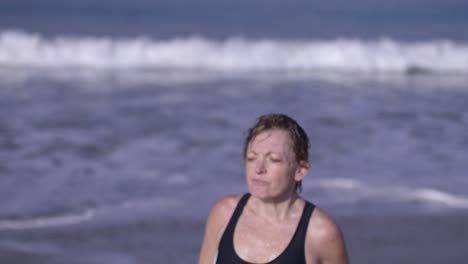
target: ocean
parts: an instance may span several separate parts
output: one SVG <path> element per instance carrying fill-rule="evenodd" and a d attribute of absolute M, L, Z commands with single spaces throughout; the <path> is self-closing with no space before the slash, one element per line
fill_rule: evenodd
<path fill-rule="evenodd" d="M 466 263 L 468 239 L 468 30 L 468 2 L 459 0 L 437 1 L 348 2 L 270 1 L 241 2 L 228 0 L 118 1 L 1 0 L 0 5 L 0 263 L 196 263 L 203 235 L 205 219 L 213 203 L 223 195 L 246 192 L 242 146 L 246 131 L 260 115 L 273 112 L 285 113 L 296 119 L 309 133 L 311 169 L 304 181 L 301 195 L 331 214 L 343 229 L 352 263 Z"/>

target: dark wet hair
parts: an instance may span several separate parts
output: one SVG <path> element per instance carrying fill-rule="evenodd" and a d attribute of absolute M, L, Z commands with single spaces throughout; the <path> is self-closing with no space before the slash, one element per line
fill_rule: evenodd
<path fill-rule="evenodd" d="M 295 158 L 297 163 L 299 164 L 304 161 L 309 161 L 309 156 L 308 152 L 309 148 L 309 139 L 306 133 L 302 127 L 292 118 L 284 114 L 270 113 L 259 117 L 253 127 L 250 128 L 247 135 L 245 139 L 243 153 L 245 160 L 249 143 L 259 134 L 265 131 L 276 129 L 287 131 L 290 136 L 292 143 L 292 147 L 295 154 Z M 301 192 L 302 188 L 302 182 L 300 181 L 296 183 L 295 188 L 296 192 Z"/>

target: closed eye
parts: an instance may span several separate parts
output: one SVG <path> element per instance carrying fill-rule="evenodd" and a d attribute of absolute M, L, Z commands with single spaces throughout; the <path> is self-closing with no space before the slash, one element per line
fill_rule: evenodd
<path fill-rule="evenodd" d="M 246 160 L 250 162 L 255 160 L 255 157 L 247 157 Z"/>

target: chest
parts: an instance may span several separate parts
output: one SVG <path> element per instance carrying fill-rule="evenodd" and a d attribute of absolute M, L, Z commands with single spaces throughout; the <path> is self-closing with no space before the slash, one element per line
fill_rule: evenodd
<path fill-rule="evenodd" d="M 234 233 L 234 247 L 237 254 L 242 259 L 251 263 L 266 263 L 272 261 L 284 252 L 287 248 L 294 236 L 296 231 L 299 219 L 293 219 L 290 221 L 275 224 L 253 218 L 248 219 L 241 217 L 238 222 Z"/>

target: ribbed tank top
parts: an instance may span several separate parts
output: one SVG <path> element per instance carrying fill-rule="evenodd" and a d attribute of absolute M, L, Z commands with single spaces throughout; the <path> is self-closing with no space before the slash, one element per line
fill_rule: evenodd
<path fill-rule="evenodd" d="M 284 251 L 276 258 L 265 264 L 305 264 L 305 241 L 309 220 L 315 207 L 312 203 L 306 201 L 301 218 L 292 239 Z M 243 195 L 236 207 L 230 220 L 224 232 L 219 244 L 218 253 L 216 264 L 250 264 L 239 257 L 235 251 L 234 246 L 234 231 L 239 218 L 247 202 L 250 197 L 249 193 Z"/>

